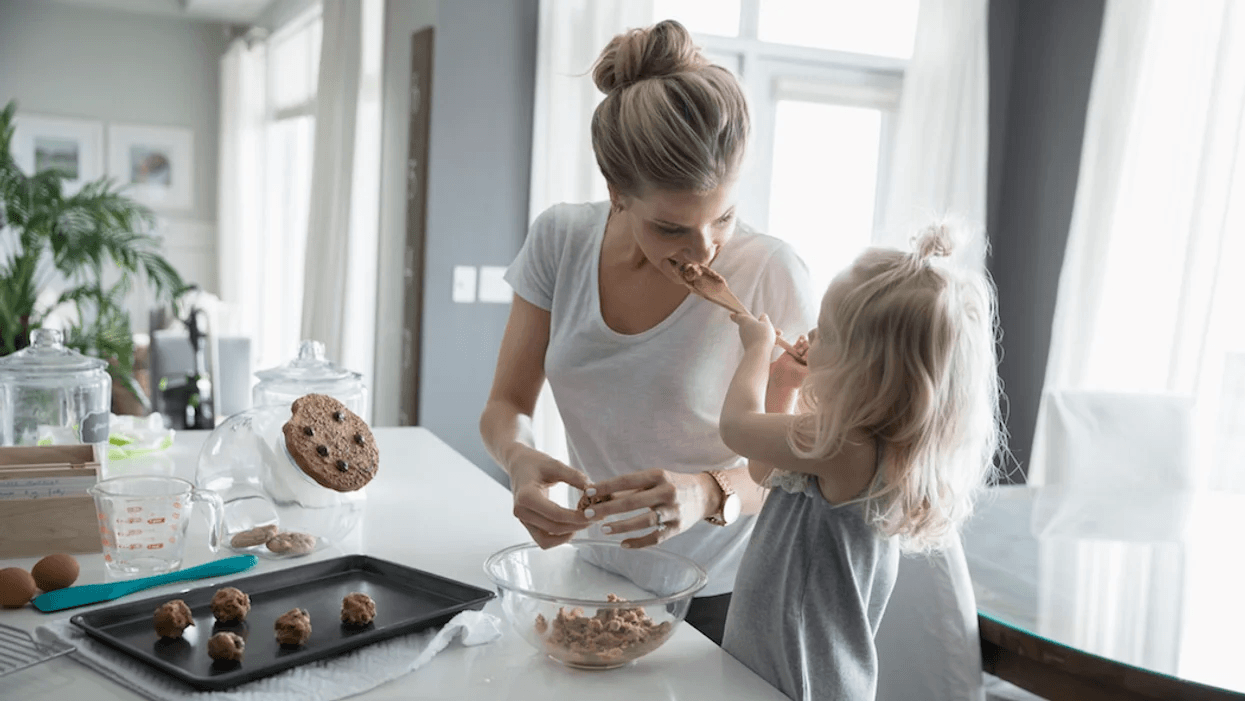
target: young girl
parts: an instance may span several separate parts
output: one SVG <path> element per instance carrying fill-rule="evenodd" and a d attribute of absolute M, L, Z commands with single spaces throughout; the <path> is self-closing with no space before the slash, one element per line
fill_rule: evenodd
<path fill-rule="evenodd" d="M 767 318 L 735 317 L 745 350 L 721 410 L 720 431 L 725 444 L 751 461 L 750 475 L 771 488 L 740 567 L 726 625 L 724 648 L 793 699 L 873 699 L 878 669 L 873 639 L 894 583 L 900 551 L 930 551 L 956 535 L 992 469 L 1001 438 L 998 417 L 999 388 L 995 358 L 995 297 L 986 273 L 950 266 L 951 234 L 945 227 L 933 227 L 918 237 L 915 253 L 870 248 L 831 283 L 823 299 L 817 327 L 811 334 L 798 414 L 764 414 L 763 403 L 775 333 Z"/>

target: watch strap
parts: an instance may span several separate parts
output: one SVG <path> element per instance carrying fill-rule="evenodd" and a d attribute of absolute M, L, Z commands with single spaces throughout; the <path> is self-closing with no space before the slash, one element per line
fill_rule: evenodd
<path fill-rule="evenodd" d="M 724 517 L 723 510 L 727 500 L 731 496 L 735 494 L 724 474 L 718 470 L 708 470 L 707 473 L 717 484 L 722 491 L 722 497 L 717 511 L 711 515 L 707 516 L 705 520 L 715 525 L 722 526 L 727 525 Z"/>

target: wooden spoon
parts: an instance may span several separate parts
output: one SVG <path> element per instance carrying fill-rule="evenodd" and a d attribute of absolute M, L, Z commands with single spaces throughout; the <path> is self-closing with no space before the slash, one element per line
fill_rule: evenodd
<path fill-rule="evenodd" d="M 707 266 L 693 263 L 673 263 L 677 268 L 682 282 L 692 292 L 734 313 L 752 316 L 743 304 L 731 291 L 724 278 L 718 273 Z M 775 342 L 800 363 L 806 364 L 806 359 L 790 344 L 778 335 Z"/>

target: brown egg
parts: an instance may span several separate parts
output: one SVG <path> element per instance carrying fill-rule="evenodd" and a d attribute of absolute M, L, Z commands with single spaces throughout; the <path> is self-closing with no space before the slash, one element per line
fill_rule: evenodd
<path fill-rule="evenodd" d="M 61 589 L 72 585 L 79 575 L 79 565 L 75 558 L 63 552 L 43 557 L 32 569 L 31 574 L 38 588 L 46 592 Z"/>
<path fill-rule="evenodd" d="M 36 594 L 36 585 L 34 579 L 28 572 L 20 568 L 12 567 L 0 570 L 0 606 L 7 608 L 20 608 L 30 601 Z"/>

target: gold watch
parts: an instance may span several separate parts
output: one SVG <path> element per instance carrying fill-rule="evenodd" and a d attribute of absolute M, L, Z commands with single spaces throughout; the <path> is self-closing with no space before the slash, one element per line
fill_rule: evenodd
<path fill-rule="evenodd" d="M 726 526 L 736 521 L 740 515 L 742 506 L 740 497 L 733 489 L 723 472 L 715 470 L 706 471 L 720 487 L 723 494 L 720 509 L 715 513 L 708 516 L 705 520 L 717 526 Z"/>

